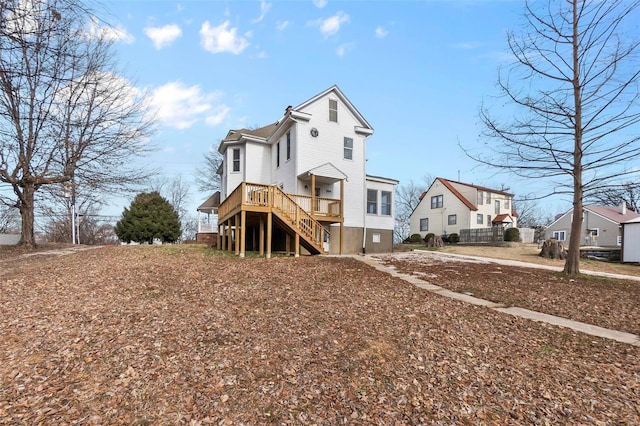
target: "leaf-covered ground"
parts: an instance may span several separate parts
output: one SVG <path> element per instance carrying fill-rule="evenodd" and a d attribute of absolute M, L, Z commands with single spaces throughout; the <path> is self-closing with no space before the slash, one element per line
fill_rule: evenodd
<path fill-rule="evenodd" d="M 414 275 L 430 283 L 455 291 L 510 306 L 516 306 L 616 330 L 640 335 L 640 282 L 590 276 L 569 277 L 563 274 L 540 269 L 508 266 L 492 262 L 446 256 L 435 252 L 418 251 L 414 252 L 374 256 L 384 264 L 393 266 L 400 272 Z"/>
<path fill-rule="evenodd" d="M 377 424 L 381 425 L 402 424 L 640 424 L 640 349 L 468 305 L 419 289 L 350 258 L 313 257 L 262 259 L 243 259 L 209 254 L 199 247 L 107 247 L 59 257 L 37 257 L 0 263 L 0 424 Z"/>

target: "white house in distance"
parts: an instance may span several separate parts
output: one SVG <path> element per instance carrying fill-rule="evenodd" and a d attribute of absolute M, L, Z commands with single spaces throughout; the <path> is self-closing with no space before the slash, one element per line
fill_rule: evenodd
<path fill-rule="evenodd" d="M 513 194 L 502 191 L 466 183 L 453 181 L 438 177 L 433 182 L 425 193 L 421 195 L 419 203 L 410 216 L 410 234 L 420 234 L 423 239 L 429 232 L 438 235 L 449 235 L 453 233 L 459 234 L 462 229 L 490 228 L 494 226 L 517 227 L 517 216 L 513 210 Z"/>
<path fill-rule="evenodd" d="M 622 242 L 622 230 L 621 223 L 640 218 L 640 214 L 631 211 L 626 208 L 626 203 L 623 201 L 620 206 L 615 207 L 609 206 L 587 205 L 583 206 L 584 213 L 583 216 L 581 246 L 620 246 Z M 545 231 L 545 238 L 549 239 L 554 238 L 560 241 L 569 243 L 570 238 L 573 209 L 570 209 L 549 225 Z"/>
<path fill-rule="evenodd" d="M 371 126 L 338 87 L 334 85 L 295 107 L 287 107 L 283 116 L 274 123 L 257 129 L 230 130 L 217 149 L 222 154 L 220 204 L 218 211 L 218 247 L 244 256 L 245 250 L 256 251 L 270 258 L 272 251 L 300 254 L 301 248 L 309 254 L 375 252 L 390 252 L 393 246 L 394 210 L 394 190 L 397 180 L 365 174 L 366 141 L 374 133 Z"/>

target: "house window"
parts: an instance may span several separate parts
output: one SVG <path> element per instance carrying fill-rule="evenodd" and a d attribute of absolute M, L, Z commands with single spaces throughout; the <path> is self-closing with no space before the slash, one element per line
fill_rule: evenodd
<path fill-rule="evenodd" d="M 457 215 L 455 214 L 451 215 L 448 215 L 448 225 L 456 225 L 457 223 Z"/>
<path fill-rule="evenodd" d="M 337 100 L 335 100 L 329 99 L 329 121 L 333 122 L 337 122 L 338 120 L 338 105 Z"/>
<path fill-rule="evenodd" d="M 588 229 L 588 235 L 595 237 L 598 237 L 599 235 L 599 228 L 594 228 L 592 229 Z"/>
<path fill-rule="evenodd" d="M 510 208 L 510 201 L 507 197 L 507 199 L 505 199 L 504 204 L 504 208 L 508 211 Z"/>
<path fill-rule="evenodd" d="M 486 192 L 486 204 L 490 205 L 491 201 L 491 194 L 490 192 Z"/>
<path fill-rule="evenodd" d="M 240 149 L 234 149 L 232 150 L 233 160 L 233 172 L 239 172 L 240 170 Z"/>
<path fill-rule="evenodd" d="M 483 220 L 484 216 L 481 214 L 477 214 L 477 224 L 483 224 Z"/>
<path fill-rule="evenodd" d="M 276 166 L 279 167 L 280 165 L 280 143 L 279 141 L 276 145 Z"/>
<path fill-rule="evenodd" d="M 487 215 L 487 226 L 491 226 L 491 215 Z"/>
<path fill-rule="evenodd" d="M 554 231 L 553 234 L 553 238 L 559 241 L 565 241 L 566 235 L 565 231 Z"/>
<path fill-rule="evenodd" d="M 428 231 L 428 225 L 429 221 L 428 218 L 421 218 L 420 221 L 420 231 Z"/>
<path fill-rule="evenodd" d="M 387 191 L 381 191 L 381 214 L 384 215 L 390 216 L 391 214 L 391 192 Z"/>
<path fill-rule="evenodd" d="M 367 213 L 370 214 L 377 214 L 377 190 L 368 189 L 367 192 Z"/>
<path fill-rule="evenodd" d="M 291 137 L 290 132 L 287 132 L 286 149 L 286 159 L 289 160 L 290 160 L 291 156 Z"/>
<path fill-rule="evenodd" d="M 477 204 L 479 205 L 483 205 L 483 198 L 484 196 L 483 191 L 478 191 L 477 198 Z"/>
<path fill-rule="evenodd" d="M 499 200 L 495 200 L 494 207 L 494 213 L 497 214 L 495 215 L 500 214 L 500 202 Z"/>
<path fill-rule="evenodd" d="M 344 140 L 344 158 L 350 160 L 354 159 L 353 158 L 353 139 L 351 138 L 345 137 Z"/>
<path fill-rule="evenodd" d="M 381 239 L 381 236 L 379 232 L 374 232 L 372 235 L 372 242 L 375 243 L 380 243 Z"/>
<path fill-rule="evenodd" d="M 441 208 L 443 207 L 443 195 L 440 195 L 436 196 L 432 196 L 431 199 L 431 207 L 432 209 Z"/>

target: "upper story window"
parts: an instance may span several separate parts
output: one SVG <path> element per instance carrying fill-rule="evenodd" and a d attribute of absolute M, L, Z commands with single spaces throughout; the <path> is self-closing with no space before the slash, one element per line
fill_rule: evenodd
<path fill-rule="evenodd" d="M 455 214 L 451 215 L 448 215 L 448 225 L 456 225 L 457 223 L 457 215 Z"/>
<path fill-rule="evenodd" d="M 280 142 L 276 143 L 276 167 L 279 167 L 280 165 Z"/>
<path fill-rule="evenodd" d="M 344 158 L 350 160 L 354 159 L 353 158 L 353 140 L 352 138 L 344 137 Z"/>
<path fill-rule="evenodd" d="M 500 214 L 500 206 L 501 204 L 499 200 L 495 200 L 494 207 L 494 213 L 497 214 L 495 215 Z"/>
<path fill-rule="evenodd" d="M 390 216 L 391 214 L 391 207 L 392 199 L 391 192 L 387 191 L 381 191 L 381 215 L 385 215 Z"/>
<path fill-rule="evenodd" d="M 477 196 L 477 204 L 479 205 L 483 205 L 483 200 L 484 196 L 483 191 L 478 191 Z"/>
<path fill-rule="evenodd" d="M 367 192 L 367 213 L 370 214 L 377 214 L 377 190 L 368 189 Z"/>
<path fill-rule="evenodd" d="M 504 202 L 504 208 L 507 210 L 511 209 L 510 208 L 510 199 L 506 198 Z"/>
<path fill-rule="evenodd" d="M 484 215 L 482 214 L 477 214 L 477 224 L 483 224 Z"/>
<path fill-rule="evenodd" d="M 289 160 L 290 160 L 291 156 L 291 136 L 290 132 L 287 132 L 286 137 L 286 159 Z"/>
<path fill-rule="evenodd" d="M 441 208 L 443 207 L 443 195 L 440 195 L 436 196 L 432 196 L 431 199 L 431 207 L 432 209 Z"/>
<path fill-rule="evenodd" d="M 420 221 L 420 231 L 426 231 L 430 230 L 428 228 L 429 221 L 428 218 L 421 218 Z"/>
<path fill-rule="evenodd" d="M 487 191 L 486 194 L 486 204 L 490 205 L 491 201 L 491 193 Z"/>
<path fill-rule="evenodd" d="M 239 172 L 240 170 L 240 149 L 236 148 L 234 148 L 233 150 L 232 148 L 233 162 L 233 172 Z"/>
<path fill-rule="evenodd" d="M 337 100 L 335 100 L 329 99 L 329 121 L 334 122 L 338 122 L 338 105 Z"/>

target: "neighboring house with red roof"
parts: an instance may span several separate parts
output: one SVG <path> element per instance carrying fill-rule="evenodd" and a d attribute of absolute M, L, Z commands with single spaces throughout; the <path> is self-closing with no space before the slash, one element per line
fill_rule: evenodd
<path fill-rule="evenodd" d="M 461 229 L 468 229 L 489 228 L 493 226 L 517 227 L 517 216 L 513 209 L 513 194 L 503 191 L 476 185 L 449 180 L 438 177 L 433 182 L 429 188 L 421 195 L 419 203 L 412 213 L 410 219 L 410 234 L 419 234 L 423 237 L 430 232 L 436 235 L 449 235 L 453 233 L 459 234 Z"/>
<path fill-rule="evenodd" d="M 640 218 L 640 214 L 634 212 L 628 209 L 624 200 L 620 206 L 614 207 L 610 206 L 588 205 L 583 206 L 584 212 L 582 228 L 581 246 L 620 246 L 622 239 L 622 228 L 621 223 Z M 545 237 L 548 239 L 553 238 L 568 243 L 570 239 L 571 226 L 573 209 L 572 209 L 560 216 L 548 226 L 545 232 Z"/>

